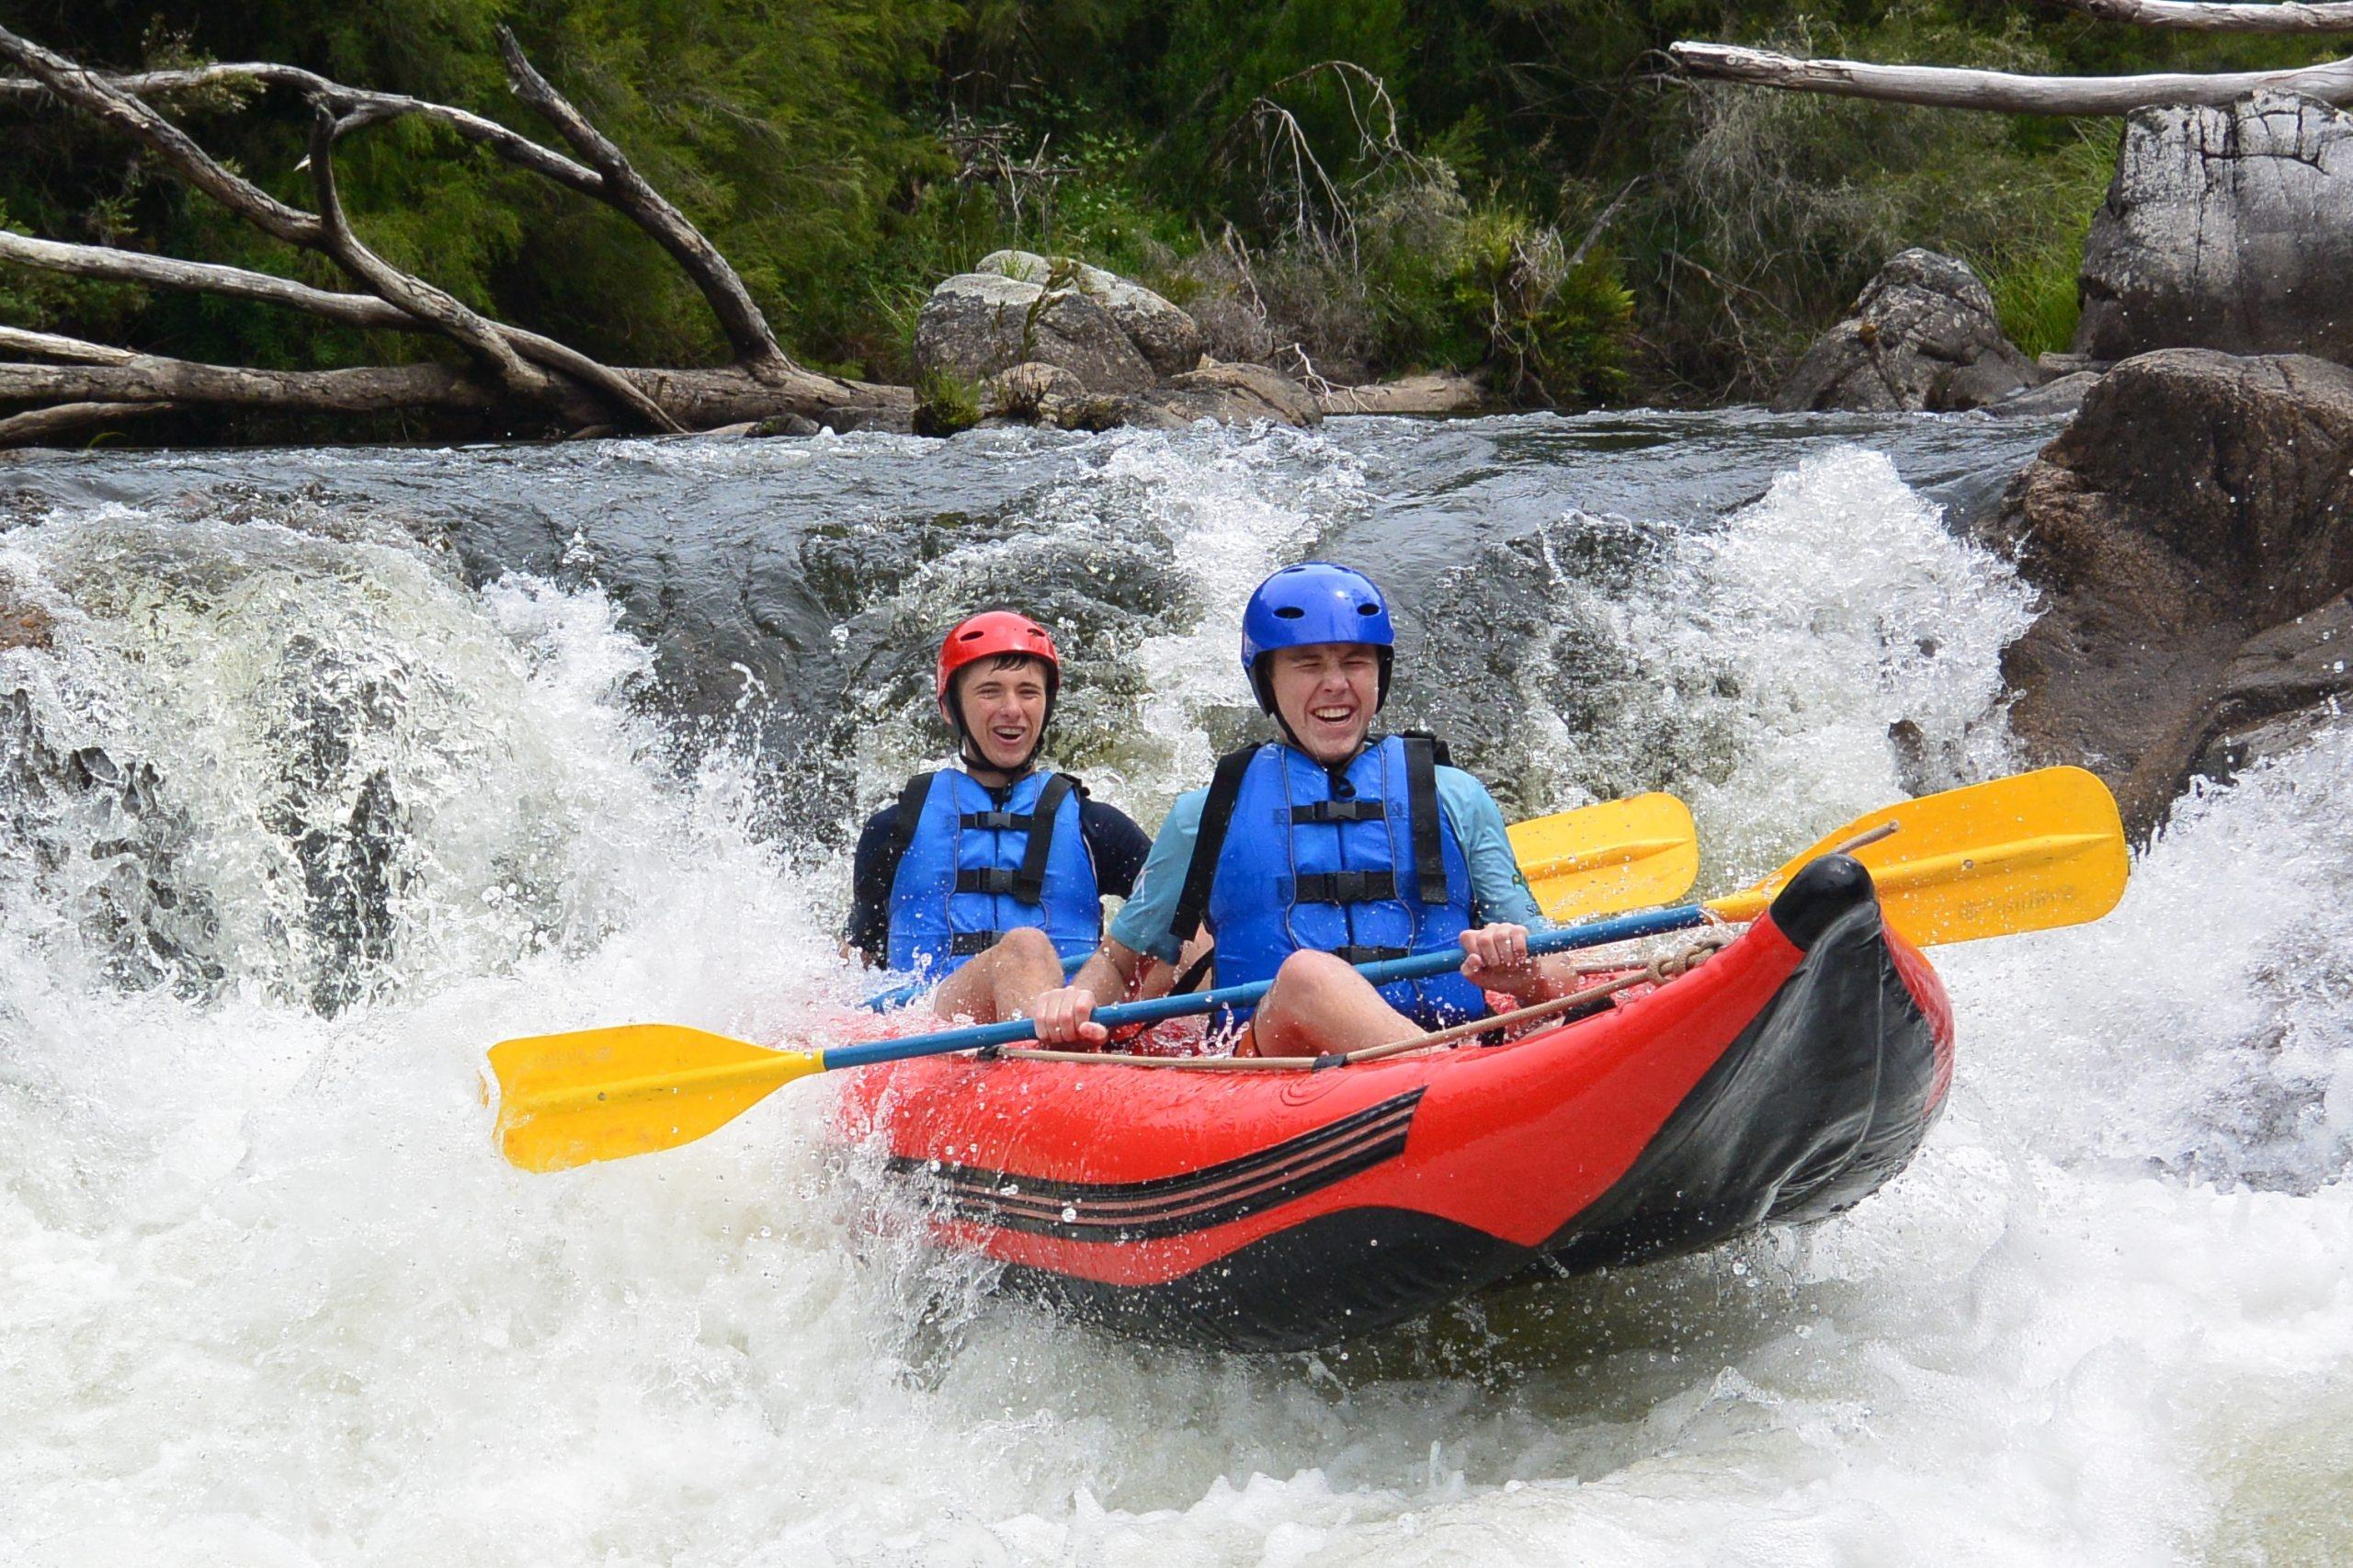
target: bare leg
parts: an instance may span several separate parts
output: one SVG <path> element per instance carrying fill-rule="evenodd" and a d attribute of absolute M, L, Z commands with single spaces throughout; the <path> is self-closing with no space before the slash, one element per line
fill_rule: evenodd
<path fill-rule="evenodd" d="M 1030 926 L 1009 931 L 997 943 L 957 970 L 934 992 L 933 1011 L 943 1018 L 967 1017 L 976 1023 L 992 1023 L 1024 1015 L 1030 1001 L 1041 993 L 1065 984 L 1060 956 L 1043 931 Z"/>
<path fill-rule="evenodd" d="M 1389 1006 L 1370 983 L 1335 955 L 1303 950 L 1287 958 L 1235 1051 L 1237 1055 L 1308 1056 L 1353 1051 L 1408 1039 L 1421 1031 L 1420 1026 Z"/>

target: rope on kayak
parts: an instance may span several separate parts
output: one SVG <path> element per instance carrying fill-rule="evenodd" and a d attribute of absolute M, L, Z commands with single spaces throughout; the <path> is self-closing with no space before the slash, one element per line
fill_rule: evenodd
<path fill-rule="evenodd" d="M 1730 937 L 1711 934 L 1680 951 L 1654 958 L 1640 971 L 1544 1002 L 1497 1015 L 1488 1016 L 1399 1041 L 1362 1049 L 1333 1058 L 1303 1059 L 1314 1065 L 1346 1065 L 1372 1061 L 1435 1046 L 1449 1044 L 1465 1038 L 1569 1012 L 1642 984 L 1660 985 L 1699 966 L 1732 940 Z"/>
<path fill-rule="evenodd" d="M 1006 1047 L 998 1054 L 1004 1059 L 1199 1072 L 1302 1072 L 1358 1063 L 1456 1042 L 1462 1039 L 1569 1013 L 1640 985 L 1661 985 L 1695 969 L 1733 940 L 1732 933 L 1709 933 L 1680 951 L 1654 958 L 1640 970 L 1617 974 L 1615 979 L 1529 1006 L 1469 1020 L 1449 1028 L 1351 1052 L 1317 1057 L 1150 1056 L 1124 1052 L 1061 1051 L 1042 1048 Z M 1579 972 L 1614 972 L 1618 966 Z"/>

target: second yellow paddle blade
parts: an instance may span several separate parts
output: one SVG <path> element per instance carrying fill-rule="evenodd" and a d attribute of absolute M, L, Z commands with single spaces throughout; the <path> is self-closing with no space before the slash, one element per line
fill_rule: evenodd
<path fill-rule="evenodd" d="M 1825 836 L 1756 887 L 1708 905 L 1731 920 L 1751 920 L 1797 869 L 1842 844 L 1892 824 L 1895 831 L 1852 852 L 1871 872 L 1889 924 L 1915 944 L 1949 943 L 2084 923 L 2104 916 L 2120 899 L 2130 872 L 2130 858 L 2114 798 L 2095 774 L 2063 766 L 1936 794 L 1870 813 Z"/>
<path fill-rule="evenodd" d="M 525 1170 L 550 1171 L 673 1147 L 702 1137 L 742 1113 L 785 1082 L 823 1070 L 822 1056 L 813 1052 L 772 1051 L 700 1030 L 670 1025 L 642 1024 L 510 1040 L 493 1047 L 488 1055 L 500 1089 L 496 1137 L 505 1157 Z"/>
<path fill-rule="evenodd" d="M 1551 920 L 1563 924 L 1597 915 L 1670 903 L 1687 892 L 1698 872 L 1699 852 L 1693 819 L 1687 806 L 1672 795 L 1654 792 L 1514 824 L 1507 830 L 1512 847 L 1537 902 Z"/>

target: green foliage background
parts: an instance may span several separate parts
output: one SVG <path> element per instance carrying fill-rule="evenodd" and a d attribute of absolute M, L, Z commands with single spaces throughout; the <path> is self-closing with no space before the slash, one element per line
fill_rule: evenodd
<path fill-rule="evenodd" d="M 1206 314 L 1247 300 L 1265 350 L 1368 375 L 1477 365 L 1529 402 L 1709 400 L 1757 394 L 1894 249 L 1918 243 L 1964 256 L 1986 278 L 2012 335 L 2029 351 L 2063 347 L 2073 329 L 2079 242 L 2109 178 L 2118 126 L 1908 109 L 1665 80 L 1661 48 L 1680 37 L 1871 59 L 2089 73 L 2296 65 L 2327 57 L 2327 41 L 2160 35 L 1986 0 L 301 0 L 202 6 L 185 0 L 0 0 L 6 26 L 93 64 L 119 68 L 239 58 L 293 62 L 345 81 L 463 105 L 547 137 L 506 93 L 492 29 L 511 25 L 535 60 L 732 257 L 797 356 L 847 373 L 904 381 L 912 318 L 933 282 L 1006 244 L 1074 256 L 1143 278 Z M 376 248 L 482 308 L 624 363 L 715 363 L 723 346 L 685 277 L 620 217 L 427 128 L 402 121 L 349 137 L 339 155 L 347 198 Z M 11 156 L 0 161 L 0 223 L 335 282 L 190 195 L 118 138 L 66 112 L 21 100 L 4 106 Z M 0 318 L 199 358 L 283 367 L 380 362 L 440 350 L 418 338 L 381 340 L 257 306 L 0 273 Z M 194 135 L 286 199 L 304 203 L 302 105 L 277 93 L 175 104 Z M 1015 206 L 965 161 L 978 137 L 1063 171 Z M 1325 63 L 1339 59 L 1381 78 L 1390 102 Z"/>

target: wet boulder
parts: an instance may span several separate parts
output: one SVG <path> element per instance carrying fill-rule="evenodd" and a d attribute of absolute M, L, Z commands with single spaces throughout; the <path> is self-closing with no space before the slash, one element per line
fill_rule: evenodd
<path fill-rule="evenodd" d="M 918 377 L 947 374 L 976 386 L 1016 364 L 1042 362 L 1069 371 L 1092 392 L 1115 392 L 1140 391 L 1158 380 L 1153 369 L 1102 304 L 1077 288 L 1048 286 L 996 273 L 974 272 L 951 276 L 935 288 L 917 318 L 914 358 Z"/>
<path fill-rule="evenodd" d="M 1991 532 L 2048 598 L 2045 612 L 2003 658 L 2015 694 L 2011 725 L 2035 760 L 2087 765 L 2109 781 L 2135 834 L 2151 831 L 2194 772 L 2220 774 L 2325 722 L 2353 687 L 2343 646 L 2344 595 L 2353 587 L 2353 369 L 2306 356 L 2235 357 L 2207 350 L 2176 348 L 2125 360 L 2092 387 L 2072 423 L 2013 483 Z"/>
<path fill-rule="evenodd" d="M 2119 358 L 2165 347 L 2201 347 L 2242 354 L 2300 352 L 2353 364 L 2353 115 L 2299 95 L 2266 90 L 2222 108 L 2178 105 L 2143 108 L 2127 120 L 2116 174 L 2087 237 L 2079 281 L 2082 308 L 2075 347 L 2097 358 Z"/>
<path fill-rule="evenodd" d="M 1897 255 L 1864 287 L 1847 318 L 1826 332 L 1804 355 L 1770 403 L 1775 411 L 1959 411 L 1995 403 L 2047 380 L 2045 372 L 2006 339 L 1989 292 L 1964 262 L 1915 246 Z"/>
<path fill-rule="evenodd" d="M 1204 350 L 1204 334 L 1189 314 L 1154 291 L 1099 267 L 1066 259 L 1057 261 L 1026 251 L 1008 249 L 991 253 L 974 269 L 981 273 L 996 273 L 1047 288 L 1074 287 L 1103 308 L 1156 374 L 1165 378 L 1191 370 L 1199 365 Z"/>
<path fill-rule="evenodd" d="M 1018 250 L 1000 250 L 983 258 L 972 271 L 948 278 L 937 287 L 918 317 L 915 359 L 918 373 L 945 370 L 976 385 L 1026 362 L 1068 370 L 1088 392 L 1113 394 L 1140 391 L 1161 379 L 1194 369 L 1201 358 L 1203 338 L 1199 327 L 1184 312 L 1152 290 L 1100 268 Z"/>

